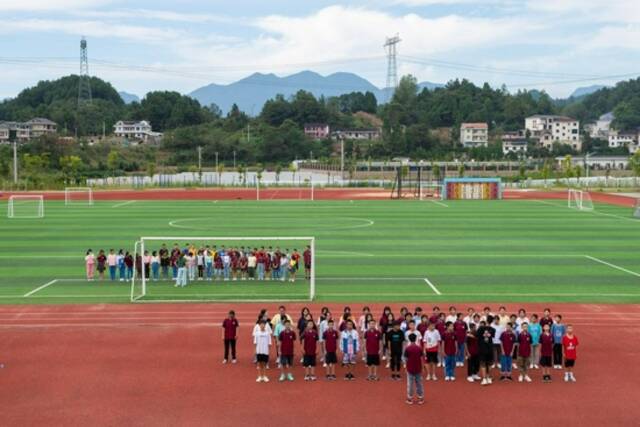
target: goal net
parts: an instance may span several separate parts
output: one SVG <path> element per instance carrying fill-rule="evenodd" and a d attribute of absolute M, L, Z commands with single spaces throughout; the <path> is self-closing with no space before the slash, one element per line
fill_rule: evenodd
<path fill-rule="evenodd" d="M 635 218 L 639 218 L 640 220 L 640 199 L 637 199 L 633 210 L 633 217 Z"/>
<path fill-rule="evenodd" d="M 43 195 L 11 195 L 8 200 L 8 210 L 7 214 L 8 218 L 44 218 L 44 210 Z"/>
<path fill-rule="evenodd" d="M 594 208 L 592 200 L 589 193 L 586 191 L 572 189 L 568 189 L 568 207 L 579 210 L 592 211 Z"/>
<path fill-rule="evenodd" d="M 174 236 L 170 237 L 142 237 L 134 244 L 134 272 L 131 282 L 131 302 L 163 301 L 167 302 L 204 301 L 306 301 L 313 300 L 315 296 L 315 237 L 199 237 Z"/>
<path fill-rule="evenodd" d="M 93 205 L 93 196 L 92 189 L 88 187 L 66 187 L 65 190 L 65 205 Z"/>

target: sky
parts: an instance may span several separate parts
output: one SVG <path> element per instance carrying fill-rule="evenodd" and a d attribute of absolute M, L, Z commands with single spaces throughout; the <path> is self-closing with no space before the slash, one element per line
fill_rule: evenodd
<path fill-rule="evenodd" d="M 383 46 L 386 37 L 398 34 L 402 41 L 397 45 L 399 75 L 412 74 L 420 81 L 443 83 L 456 78 L 466 78 L 477 84 L 487 82 L 495 87 L 506 85 L 509 90 L 543 89 L 555 97 L 566 97 L 577 87 L 598 84 L 608 85 L 640 74 L 640 0 L 386 0 L 315 1 L 303 0 L 152 0 L 0 0 L 0 99 L 15 96 L 24 88 L 35 85 L 39 81 L 79 72 L 79 43 L 82 36 L 87 38 L 90 74 L 111 82 L 117 89 L 142 96 L 150 90 L 175 90 L 186 93 L 210 83 L 227 84 L 255 72 L 274 73 L 281 76 L 310 69 L 324 75 L 340 71 L 357 73 L 381 88 L 386 83 L 387 62 Z"/>

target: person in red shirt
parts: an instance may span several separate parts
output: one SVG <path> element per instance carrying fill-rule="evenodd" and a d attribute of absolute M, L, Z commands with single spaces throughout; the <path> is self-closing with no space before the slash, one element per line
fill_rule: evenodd
<path fill-rule="evenodd" d="M 284 330 L 281 331 L 278 337 L 278 353 L 280 356 L 280 361 L 281 373 L 279 381 L 283 381 L 287 378 L 290 382 L 294 380 L 291 370 L 294 353 L 294 344 L 296 340 L 296 334 L 291 327 L 291 321 L 287 319 L 284 323 Z"/>
<path fill-rule="evenodd" d="M 478 343 L 478 339 L 476 335 L 476 326 L 473 322 L 469 324 L 469 329 L 466 335 L 466 340 L 465 353 L 467 361 L 467 374 L 468 372 L 467 380 L 472 383 L 476 380 L 481 380 L 481 378 L 478 374 L 480 365 Z"/>
<path fill-rule="evenodd" d="M 565 382 L 577 382 L 573 372 L 574 367 L 577 356 L 577 347 L 579 344 L 578 338 L 573 334 L 573 325 L 567 325 L 567 329 L 565 334 L 562 339 L 562 346 L 563 358 L 565 362 L 565 376 L 564 378 Z"/>
<path fill-rule="evenodd" d="M 429 323 L 437 323 L 439 318 L 440 313 L 440 309 L 438 306 L 434 306 L 432 310 L 432 314 L 429 318 Z"/>
<path fill-rule="evenodd" d="M 518 336 L 517 344 L 518 342 L 518 366 L 520 373 L 518 380 L 521 381 L 531 382 L 531 379 L 528 375 L 527 369 L 528 370 L 530 362 L 532 347 L 532 339 L 531 335 L 528 331 L 528 322 L 521 323 L 521 330 Z"/>
<path fill-rule="evenodd" d="M 455 379 L 456 356 L 458 348 L 456 335 L 454 331 L 454 324 L 451 322 L 446 322 L 446 330 L 442 336 L 442 341 L 444 349 L 445 361 L 445 381 L 454 381 Z"/>
<path fill-rule="evenodd" d="M 413 404 L 414 392 L 416 395 L 418 404 L 424 404 L 424 394 L 422 378 L 422 364 L 423 352 L 420 346 L 416 344 L 417 334 L 408 334 L 409 343 L 404 351 L 404 364 L 407 375 L 407 395 L 406 404 Z"/>
<path fill-rule="evenodd" d="M 305 272 L 305 278 L 310 281 L 311 275 L 311 247 L 309 246 L 308 245 L 303 253 L 303 257 Z"/>
<path fill-rule="evenodd" d="M 437 319 L 435 323 L 435 327 L 438 331 L 441 337 L 443 337 L 445 330 L 446 332 L 446 328 L 445 317 L 446 319 L 445 313 L 440 312 Z M 444 354 L 441 348 L 438 354 L 438 362 L 437 367 L 444 367 Z"/>
<path fill-rule="evenodd" d="M 507 380 L 512 382 L 512 376 L 513 356 L 517 338 L 513 330 L 513 324 L 509 322 L 505 325 L 505 329 L 500 336 L 500 361 L 501 375 L 500 380 L 503 381 Z"/>
<path fill-rule="evenodd" d="M 551 375 L 550 375 L 552 363 L 553 345 L 554 341 L 550 329 L 550 324 L 548 323 L 543 326 L 543 331 L 540 337 L 540 365 L 542 368 L 543 382 L 551 382 Z"/>
<path fill-rule="evenodd" d="M 325 356 L 326 372 L 326 380 L 336 380 L 335 369 L 335 365 L 337 362 L 337 345 L 339 337 L 339 333 L 335 328 L 333 319 L 329 319 L 327 323 L 327 330 L 323 334 L 323 338 L 322 343 Z"/>
<path fill-rule="evenodd" d="M 377 369 L 380 364 L 380 358 L 382 334 L 381 331 L 376 328 L 376 323 L 374 320 L 370 320 L 368 324 L 368 329 L 365 331 L 364 336 L 366 352 L 366 364 L 368 368 L 368 374 L 367 381 L 378 381 Z"/>
<path fill-rule="evenodd" d="M 228 313 L 228 317 L 223 321 L 222 326 L 223 330 L 222 333 L 222 337 L 224 344 L 224 358 L 222 363 L 225 364 L 228 362 L 229 354 L 229 350 L 231 350 L 232 362 L 234 365 L 237 361 L 236 356 L 236 349 L 237 331 L 239 327 L 239 323 L 235 317 L 235 313 L 232 309 Z"/>
<path fill-rule="evenodd" d="M 303 351 L 303 365 L 305 368 L 305 381 L 315 381 L 316 379 L 315 373 L 316 359 L 318 337 L 318 333 L 313 320 L 309 320 L 306 324 L 306 328 L 301 336 Z"/>
<path fill-rule="evenodd" d="M 465 354 L 465 344 L 468 326 L 462 319 L 462 313 L 458 312 L 456 316 L 456 320 L 454 323 L 454 332 L 456 337 L 457 345 L 456 366 L 460 367 L 464 366 Z"/>

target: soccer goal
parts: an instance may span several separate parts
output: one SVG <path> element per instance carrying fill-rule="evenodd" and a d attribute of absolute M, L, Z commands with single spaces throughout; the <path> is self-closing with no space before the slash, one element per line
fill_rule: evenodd
<path fill-rule="evenodd" d="M 315 298 L 316 279 L 315 268 L 315 237 L 193 237 L 181 236 L 159 237 L 140 237 L 134 244 L 135 269 L 131 282 L 131 302 L 257 301 L 309 301 Z M 167 248 L 170 264 L 167 269 L 160 266 L 155 269 L 145 265 L 145 261 L 155 253 L 159 256 L 161 248 Z M 305 253 L 308 249 L 310 256 L 310 269 L 305 266 Z"/>
<path fill-rule="evenodd" d="M 8 218 L 44 218 L 44 210 L 43 195 L 11 195 L 8 200 L 8 212 L 7 214 Z"/>
<path fill-rule="evenodd" d="M 93 193 L 91 187 L 66 187 L 65 190 L 65 205 L 93 205 Z"/>
<path fill-rule="evenodd" d="M 579 210 L 592 211 L 594 208 L 592 200 L 589 193 L 586 191 L 572 189 L 568 189 L 568 207 Z"/>
<path fill-rule="evenodd" d="M 633 210 L 633 217 L 636 218 L 640 219 L 640 199 L 637 199 Z"/>

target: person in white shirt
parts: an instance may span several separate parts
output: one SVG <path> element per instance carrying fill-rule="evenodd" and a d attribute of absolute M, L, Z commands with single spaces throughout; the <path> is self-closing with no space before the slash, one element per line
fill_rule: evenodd
<path fill-rule="evenodd" d="M 409 338 L 408 338 L 410 334 L 415 334 L 416 336 L 416 342 L 418 342 L 422 341 L 422 334 L 416 329 L 416 325 L 414 320 L 410 320 L 408 323 L 408 326 L 405 332 L 405 342 L 407 343 L 409 342 Z"/>
<path fill-rule="evenodd" d="M 250 252 L 250 253 L 247 259 L 247 265 L 249 280 L 255 280 L 255 274 L 257 263 L 257 258 L 255 254 L 255 252 Z"/>
<path fill-rule="evenodd" d="M 494 362 L 492 368 L 496 368 L 496 364 L 500 369 L 501 365 L 500 363 L 501 353 L 501 334 L 505 331 L 506 327 L 501 324 L 499 316 L 495 316 L 490 326 L 494 328 L 495 334 L 493 338 L 493 342 Z"/>
<path fill-rule="evenodd" d="M 526 314 L 526 310 L 525 310 L 521 308 L 521 309 L 518 310 L 518 315 L 515 322 L 516 322 L 517 328 L 516 326 L 516 331 L 519 333 L 521 329 L 522 324 L 525 323 L 529 324 L 531 322 L 530 321 Z"/>
<path fill-rule="evenodd" d="M 111 281 L 115 281 L 116 280 L 116 276 L 117 258 L 114 249 L 110 249 L 109 253 L 107 256 L 107 263 L 109 270 L 110 275 L 110 279 Z"/>
<path fill-rule="evenodd" d="M 475 322 L 473 322 L 473 318 L 476 313 L 475 314 L 475 309 L 470 307 L 470 308 L 467 309 L 467 314 L 463 319 L 467 326 L 467 328 L 470 328 L 470 325 Z"/>
<path fill-rule="evenodd" d="M 254 343 L 256 347 L 256 359 L 258 366 L 259 373 L 256 382 L 270 382 L 266 374 L 266 369 L 269 359 L 270 346 L 272 345 L 272 335 L 270 329 L 267 328 L 267 322 L 261 319 L 257 326 L 258 330 L 254 332 Z"/>
<path fill-rule="evenodd" d="M 280 262 L 280 272 L 281 276 L 280 281 L 286 281 L 287 271 L 290 259 L 290 255 L 288 253 L 288 249 L 286 249 L 284 253 L 281 255 Z"/>
<path fill-rule="evenodd" d="M 425 332 L 423 340 L 425 344 L 425 349 L 427 374 L 426 379 L 435 381 L 437 380 L 436 371 L 436 365 L 438 361 L 438 355 L 440 350 L 441 337 L 439 331 L 435 327 L 435 323 L 430 323 L 427 330 Z"/>
<path fill-rule="evenodd" d="M 449 307 L 449 313 L 446 317 L 445 319 L 445 323 L 449 322 L 454 323 L 456 322 L 457 318 L 457 311 L 455 307 L 454 306 L 450 306 L 452 307 Z"/>
<path fill-rule="evenodd" d="M 150 259 L 151 265 L 151 270 L 152 280 L 154 281 L 158 281 L 159 279 L 160 258 L 158 255 L 157 251 L 152 251 L 151 260 Z"/>

